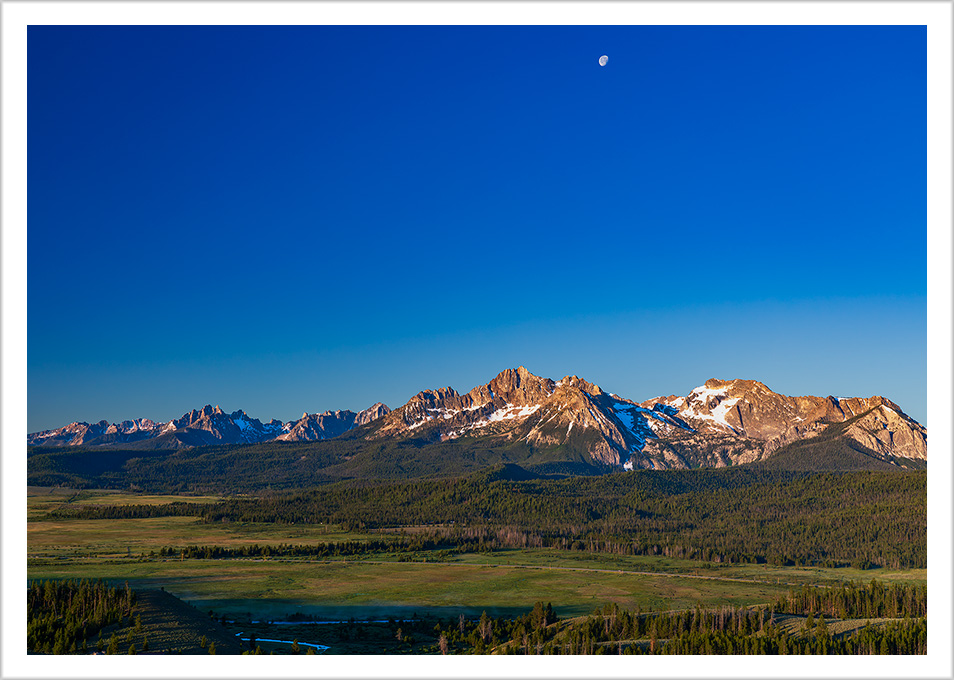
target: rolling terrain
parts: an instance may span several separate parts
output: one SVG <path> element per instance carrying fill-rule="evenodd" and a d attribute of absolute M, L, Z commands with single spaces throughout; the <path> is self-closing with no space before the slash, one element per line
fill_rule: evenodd
<path fill-rule="evenodd" d="M 767 627 L 769 632 L 750 639 L 713 637 L 714 653 L 866 653 L 923 652 L 924 614 L 905 619 L 904 603 L 923 598 L 925 541 L 922 509 L 924 473 L 756 474 L 745 469 L 653 472 L 558 480 L 521 479 L 514 469 L 493 468 L 458 481 L 394 482 L 362 492 L 349 483 L 314 494 L 238 498 L 33 489 L 29 498 L 28 569 L 29 581 L 102 579 L 121 589 L 127 582 L 142 598 L 130 616 L 102 630 L 104 643 L 117 636 L 121 652 L 149 641 L 149 653 L 208 653 L 207 644 L 216 641 L 217 653 L 236 653 L 234 639 L 285 640 L 281 643 L 256 643 L 267 652 L 292 653 L 292 641 L 327 647 L 330 654 L 438 654 L 443 633 L 450 653 L 673 653 L 707 641 L 690 637 L 693 611 Z M 799 605 L 790 590 L 809 586 L 808 593 L 838 592 L 842 586 L 882 593 L 897 587 L 896 609 L 841 610 Z M 539 601 L 550 602 L 559 618 L 543 629 L 526 619 Z M 890 535 L 846 519 L 860 514 L 897 533 Z M 828 618 L 823 629 L 808 625 L 811 614 Z M 97 648 L 94 635 L 74 653 Z M 774 533 L 757 528 L 770 517 Z M 904 516 L 906 523 L 891 522 L 887 516 Z"/>

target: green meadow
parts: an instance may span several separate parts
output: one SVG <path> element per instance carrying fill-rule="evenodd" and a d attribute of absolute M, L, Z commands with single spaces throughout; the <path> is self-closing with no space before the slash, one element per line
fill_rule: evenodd
<path fill-rule="evenodd" d="M 31 579 L 68 578 L 102 578 L 114 581 L 128 581 L 133 588 L 162 588 L 196 606 L 231 618 L 248 613 L 254 618 L 283 617 L 297 612 L 325 618 L 369 618 L 416 613 L 422 615 L 455 616 L 459 613 L 478 614 L 484 610 L 495 616 L 525 613 L 537 601 L 552 602 L 562 615 L 582 615 L 611 602 L 628 609 L 659 610 L 691 608 L 697 604 L 708 606 L 766 604 L 788 590 L 784 586 L 662 575 L 598 572 L 588 569 L 543 569 L 509 565 L 406 562 L 336 561 L 320 562 L 221 560 L 145 561 L 119 560 L 32 560 L 27 571 Z"/>
<path fill-rule="evenodd" d="M 514 549 L 438 556 L 424 551 L 398 555 L 386 553 L 322 560 L 307 558 L 222 559 L 212 560 L 150 557 L 162 547 L 182 547 L 193 544 L 226 546 L 324 543 L 381 538 L 381 534 L 350 532 L 323 525 L 296 525 L 253 523 L 204 523 L 194 516 L 99 520 L 43 518 L 58 502 L 45 493 L 29 495 L 28 578 L 101 578 L 118 582 L 128 581 L 133 588 L 160 588 L 220 617 L 280 618 L 296 613 L 325 618 L 360 619 L 417 614 L 438 616 L 477 615 L 484 611 L 496 616 L 523 614 L 538 601 L 551 602 L 561 616 L 580 616 L 612 602 L 626 609 L 647 611 L 766 604 L 801 584 L 829 585 L 845 581 L 926 581 L 926 569 L 897 571 L 812 567 L 784 567 L 761 564 L 711 564 L 665 557 L 613 555 L 552 549 Z M 89 493 L 71 501 L 91 504 L 156 503 L 184 500 L 207 503 L 215 497 L 139 496 Z"/>

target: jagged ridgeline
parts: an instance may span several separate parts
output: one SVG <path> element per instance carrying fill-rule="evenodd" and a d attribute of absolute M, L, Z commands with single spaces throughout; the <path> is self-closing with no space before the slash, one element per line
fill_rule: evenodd
<path fill-rule="evenodd" d="M 710 380 L 685 396 L 656 397 L 638 404 L 572 375 L 558 381 L 539 377 L 522 368 L 508 369 L 464 395 L 449 387 L 422 391 L 393 411 L 381 402 L 360 412 L 328 411 L 284 423 L 276 419 L 264 424 L 240 410 L 230 414 L 210 405 L 163 424 L 143 419 L 118 423 L 79 423 L 29 435 L 31 483 L 69 483 L 150 484 L 150 473 L 183 483 L 222 484 L 226 478 L 243 486 L 311 484 L 348 477 L 412 477 L 466 473 L 494 463 L 516 463 L 539 474 L 589 474 L 622 469 L 677 469 L 763 463 L 779 469 L 816 469 L 829 470 L 922 468 L 926 466 L 926 429 L 885 397 L 787 397 L 754 380 Z M 275 465 L 267 475 L 262 469 L 264 462 Z"/>

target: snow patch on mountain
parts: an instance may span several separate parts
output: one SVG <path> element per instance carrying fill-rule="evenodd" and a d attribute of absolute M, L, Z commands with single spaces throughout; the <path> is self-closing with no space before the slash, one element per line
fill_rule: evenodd
<path fill-rule="evenodd" d="M 696 388 L 691 391 L 689 397 L 690 402 L 700 400 L 704 403 L 708 401 L 709 398 L 717 396 L 727 396 L 728 388 L 727 386 L 716 388 L 709 388 L 704 385 Z"/>
<path fill-rule="evenodd" d="M 412 430 L 417 428 L 429 422 L 434 420 L 434 416 L 429 416 L 424 419 L 408 426 L 408 430 Z"/>
<path fill-rule="evenodd" d="M 493 423 L 499 422 L 507 420 L 521 419 L 525 418 L 534 413 L 542 406 L 538 404 L 531 406 L 516 406 L 508 403 L 505 407 L 497 410 L 490 414 L 487 419 L 478 421 L 466 428 L 466 430 L 472 430 L 478 428 L 485 427 Z"/>
<path fill-rule="evenodd" d="M 712 422 L 736 434 L 737 430 L 725 420 L 729 411 L 740 401 L 741 397 L 727 398 L 728 386 L 710 388 L 703 385 L 691 391 L 688 400 L 688 407 L 684 410 L 680 409 L 680 417 Z M 715 407 L 709 408 L 710 400 L 720 398 Z"/>
<path fill-rule="evenodd" d="M 669 416 L 664 407 L 660 409 L 649 409 L 633 403 L 619 401 L 612 406 L 613 412 L 637 441 L 637 445 L 630 453 L 642 451 L 648 439 L 657 439 L 674 429 L 682 429 L 690 432 L 693 430 Z"/>
<path fill-rule="evenodd" d="M 452 419 L 456 415 L 462 411 L 456 409 L 436 408 L 430 409 L 425 409 L 429 412 L 439 414 L 443 419 L 448 420 Z M 469 408 L 464 410 L 470 410 Z"/>
<path fill-rule="evenodd" d="M 718 406 L 712 410 L 712 417 L 714 421 L 735 432 L 735 428 L 730 425 L 725 418 L 729 411 L 739 402 L 740 398 L 736 397 L 736 398 L 727 399 L 720 402 Z"/>

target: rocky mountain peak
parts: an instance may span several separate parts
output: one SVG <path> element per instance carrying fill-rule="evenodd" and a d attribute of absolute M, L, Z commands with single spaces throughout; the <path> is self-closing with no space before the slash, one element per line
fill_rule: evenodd
<path fill-rule="evenodd" d="M 605 394 L 599 386 L 573 375 L 565 377 L 556 383 L 556 387 L 575 388 L 581 391 L 594 396 L 600 396 Z"/>
<path fill-rule="evenodd" d="M 391 409 L 381 402 L 378 402 L 370 407 L 359 412 L 355 419 L 355 427 L 367 424 L 384 416 L 391 412 Z"/>
<path fill-rule="evenodd" d="M 671 415 L 692 427 L 692 433 L 682 433 L 675 439 L 667 439 L 665 445 L 647 441 L 643 454 L 654 459 L 665 458 L 664 466 L 686 466 L 685 460 L 698 459 L 700 452 L 708 450 L 712 460 L 718 465 L 750 462 L 768 456 L 786 444 L 819 435 L 833 425 L 856 419 L 843 435 L 870 450 L 882 455 L 898 455 L 913 459 L 926 459 L 926 430 L 883 397 L 850 398 L 803 396 L 790 397 L 777 393 L 756 380 L 727 380 L 711 379 L 685 396 L 660 397 L 642 403 L 642 407 L 671 409 Z M 866 428 L 857 423 L 868 423 Z"/>
<path fill-rule="evenodd" d="M 516 369 L 507 369 L 501 372 L 485 386 L 474 388 L 469 394 L 474 401 L 474 405 L 487 403 L 497 399 L 505 403 L 521 406 L 531 404 L 540 403 L 553 392 L 554 382 L 547 378 L 542 378 L 530 373 L 525 367 L 521 366 Z"/>
<path fill-rule="evenodd" d="M 449 387 L 440 388 L 436 390 L 426 389 L 420 392 L 411 399 L 411 401 L 419 401 L 428 403 L 432 403 L 452 398 L 456 398 L 460 396 L 454 389 Z"/>
<path fill-rule="evenodd" d="M 535 375 L 521 366 L 504 370 L 488 382 L 462 395 L 450 387 L 423 390 L 394 412 L 380 402 L 360 412 L 328 410 L 285 423 L 275 420 L 264 425 L 240 409 L 227 416 L 220 407 L 207 405 L 163 424 L 143 418 L 119 423 L 72 423 L 66 427 L 28 435 L 29 445 L 113 445 L 161 436 L 174 447 L 227 443 L 249 443 L 273 440 L 307 441 L 332 438 L 364 425 L 370 425 L 361 435 L 368 438 L 411 437 L 438 442 L 470 436 L 486 438 L 490 447 L 497 441 L 523 443 L 537 450 L 557 450 L 562 455 L 584 455 L 594 462 L 631 468 L 722 466 L 763 460 L 788 444 L 815 437 L 837 438 L 888 466 L 896 458 L 926 461 L 926 429 L 908 416 L 895 403 L 883 397 L 785 396 L 754 380 L 710 378 L 683 396 L 658 397 L 639 403 L 606 392 L 574 374 L 557 381 Z"/>
<path fill-rule="evenodd" d="M 356 414 L 350 410 L 340 411 L 327 411 L 320 413 L 309 414 L 305 412 L 297 422 L 289 423 L 282 429 L 286 430 L 274 438 L 278 440 L 285 441 L 311 441 L 331 438 L 344 433 L 353 427 Z"/>

